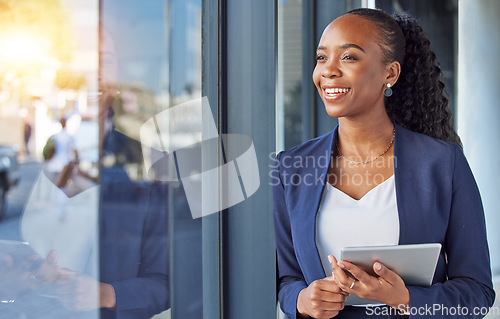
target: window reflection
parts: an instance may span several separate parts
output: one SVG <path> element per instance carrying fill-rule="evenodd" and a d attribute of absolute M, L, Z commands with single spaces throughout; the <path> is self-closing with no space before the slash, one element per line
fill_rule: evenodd
<path fill-rule="evenodd" d="M 1 149 L 18 151 L 17 156 L 9 156 L 8 175 L 19 177 L 18 185 L 0 183 L 3 189 L 7 189 L 7 195 L 1 198 L 5 214 L 0 227 L 1 238 L 0 247 L 0 318 L 69 318 L 76 317 L 95 318 L 99 316 L 98 214 L 100 191 L 97 162 L 98 126 L 96 120 L 97 102 L 87 98 L 92 91 L 97 91 L 97 77 L 98 1 L 77 2 L 41 1 L 26 0 L 17 2 L 1 1 L 0 62 L 0 91 Z M 75 11 L 84 19 L 73 19 Z M 7 152 L 2 152 L 2 163 Z"/>
<path fill-rule="evenodd" d="M 185 101 L 200 97 L 201 79 L 201 27 L 201 4 L 197 1 L 170 1 L 158 0 L 145 2 L 131 1 L 101 0 L 101 34 L 101 119 L 101 172 L 102 198 L 100 210 L 101 222 L 101 280 L 111 282 L 117 291 L 117 306 L 121 299 L 122 307 L 115 310 L 118 317 L 145 318 L 162 312 L 161 317 L 201 317 L 201 263 L 197 262 L 201 255 L 201 223 L 192 218 L 183 188 L 179 183 L 161 178 L 161 173 L 167 169 L 168 160 L 162 161 L 157 159 L 171 157 L 170 148 L 180 146 L 197 138 L 191 126 L 199 116 L 187 110 L 167 123 L 155 122 L 157 115 Z M 152 118 L 155 124 L 150 131 L 146 127 Z M 165 137 L 165 133 L 173 131 L 172 126 L 178 134 Z"/>
<path fill-rule="evenodd" d="M 278 1 L 278 77 L 277 86 L 278 130 L 277 135 L 279 139 L 277 144 L 278 149 L 287 149 L 299 144 L 302 142 L 302 137 L 303 123 L 306 119 L 302 119 L 302 89 L 303 83 L 302 61 L 303 57 L 302 34 L 303 30 L 302 19 L 302 0 Z M 312 109 L 313 106 L 307 106 Z"/>
<path fill-rule="evenodd" d="M 71 42 L 65 33 L 58 32 L 62 41 L 75 44 L 76 52 L 64 51 L 70 59 L 60 54 L 51 60 L 50 41 L 27 41 L 31 44 L 41 43 L 42 49 L 29 48 L 40 68 L 26 81 L 3 66 L 0 71 L 0 101 L 1 135 L 20 127 L 23 134 L 8 142 L 20 147 L 19 184 L 8 192 L 9 205 L 6 217 L 0 225 L 0 281 L 0 318 L 129 318 L 170 317 L 171 295 L 176 294 L 173 317 L 202 317 L 201 220 L 193 220 L 181 183 L 162 180 L 152 166 L 159 155 L 169 157 L 167 149 L 142 141 L 140 132 L 145 122 L 172 106 L 201 97 L 201 2 L 176 0 L 132 1 L 101 0 L 81 2 L 53 1 L 61 10 L 57 15 L 46 2 L 26 0 L 19 5 L 30 12 L 50 12 L 43 17 L 67 24 L 60 28 L 74 32 Z M 169 146 L 179 148 L 201 139 L 200 116 L 187 109 L 171 121 L 178 134 L 169 136 Z M 0 0 L 5 16 L 12 3 Z M 19 55 L 15 59 L 25 63 L 28 57 Z M 0 40 L 8 32 L 0 30 Z M 27 18 L 20 25 L 30 26 Z M 4 54 L 0 59 L 13 58 Z M 10 68 L 16 63 L 7 61 Z"/>

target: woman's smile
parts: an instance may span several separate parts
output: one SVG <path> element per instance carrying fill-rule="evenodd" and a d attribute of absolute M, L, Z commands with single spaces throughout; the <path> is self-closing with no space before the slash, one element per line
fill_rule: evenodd
<path fill-rule="evenodd" d="M 339 87 L 334 87 L 322 86 L 323 92 L 323 96 L 326 102 L 327 101 L 332 101 L 330 102 L 336 101 L 341 99 L 351 92 L 351 88 Z"/>

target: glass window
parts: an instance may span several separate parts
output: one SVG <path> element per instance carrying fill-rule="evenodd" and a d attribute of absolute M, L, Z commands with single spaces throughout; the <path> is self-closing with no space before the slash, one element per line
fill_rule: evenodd
<path fill-rule="evenodd" d="M 77 310 L 80 318 L 99 318 L 99 303 L 110 307 L 112 301 L 99 299 L 110 286 L 100 285 L 100 246 L 99 209 L 104 188 L 101 179 L 104 175 L 99 164 L 98 47 L 99 1 L 39 1 L 27 0 L 18 2 L 2 1 L 0 39 L 1 61 L 0 88 L 2 99 L 0 103 L 1 141 L 2 183 L 1 205 L 3 218 L 0 224 L 0 287 L 1 315 L 10 318 L 67 318 Z"/>
<path fill-rule="evenodd" d="M 200 196 L 190 202 L 187 183 L 179 183 L 183 170 L 171 167 L 194 153 L 190 151 L 174 154 L 171 149 L 181 149 L 197 143 L 206 132 L 202 127 L 201 80 L 201 0 L 162 0 L 146 1 L 45 1 L 27 0 L 21 2 L 1 1 L 0 62 L 0 119 L 1 123 L 0 160 L 0 191 L 2 221 L 0 225 L 0 295 L 2 314 L 12 318 L 199 318 L 203 317 L 202 261 L 202 220 L 193 207 L 201 204 Z"/>
<path fill-rule="evenodd" d="M 0 0 L 0 215 L 0 312 L 10 318 L 179 318 L 262 317 L 275 312 L 275 255 L 273 240 L 270 187 L 266 181 L 269 156 L 274 150 L 274 51 L 275 4 L 266 0 L 225 2 L 208 0 L 84 0 L 20 1 Z M 296 115 L 290 125 L 297 125 L 299 119 Z"/>
<path fill-rule="evenodd" d="M 279 131 L 277 135 L 277 149 L 286 149 L 299 144 L 302 140 L 302 132 L 307 118 L 302 118 L 302 94 L 303 78 L 302 74 L 303 54 L 303 21 L 303 5 L 302 0 L 278 1 L 278 36 L 277 40 L 278 44 L 277 70 L 277 127 Z"/>

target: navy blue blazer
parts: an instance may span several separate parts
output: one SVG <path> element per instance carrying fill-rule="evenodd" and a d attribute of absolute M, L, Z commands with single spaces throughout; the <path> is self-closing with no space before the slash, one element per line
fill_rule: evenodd
<path fill-rule="evenodd" d="M 495 295 L 492 285 L 489 254 L 483 209 L 479 192 L 473 176 L 462 150 L 456 145 L 410 131 L 395 124 L 394 158 L 396 194 L 400 228 L 399 244 L 441 243 L 442 247 L 432 286 L 428 287 L 407 286 L 410 293 L 412 312 L 438 304 L 448 307 L 469 307 L 470 315 L 475 307 L 490 307 L 493 303 Z M 289 318 L 296 318 L 296 303 L 299 292 L 314 281 L 325 277 L 315 241 L 316 216 L 324 189 L 332 150 L 336 142 L 337 134 L 336 130 L 278 154 L 270 176 L 273 187 L 273 204 L 278 267 L 278 296 L 282 309 Z M 436 317 L 451 317 L 435 312 Z M 418 318 L 426 317 L 429 313 L 421 313 Z"/>
<path fill-rule="evenodd" d="M 111 284 L 115 288 L 116 304 L 114 310 L 102 309 L 100 319 L 115 318 L 123 319 L 134 318 L 150 318 L 156 314 L 168 309 L 170 300 L 168 276 L 169 265 L 168 236 L 167 184 L 156 181 L 131 181 L 123 166 L 123 163 L 142 163 L 141 143 L 113 129 L 106 137 L 102 151 L 106 156 L 113 154 L 117 159 L 117 165 L 110 167 L 102 167 L 101 172 L 100 233 L 100 281 Z"/>

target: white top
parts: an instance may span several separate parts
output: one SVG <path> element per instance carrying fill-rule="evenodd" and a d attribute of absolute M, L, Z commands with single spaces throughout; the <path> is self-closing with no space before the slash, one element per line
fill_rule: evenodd
<path fill-rule="evenodd" d="M 98 279 L 99 271 L 99 239 L 99 208 L 100 186 L 93 186 L 70 198 L 47 177 L 41 170 L 28 198 L 20 223 L 20 228 L 23 241 L 29 242 L 44 259 L 53 248 L 58 254 L 57 266 L 86 274 Z"/>
<path fill-rule="evenodd" d="M 332 269 L 327 257 L 331 254 L 340 262 L 340 252 L 343 247 L 364 246 L 397 245 L 399 241 L 399 219 L 397 207 L 394 174 L 392 176 L 372 189 L 360 199 L 356 200 L 328 183 L 325 187 L 321 204 L 316 219 L 316 244 L 326 276 L 331 276 Z"/>

